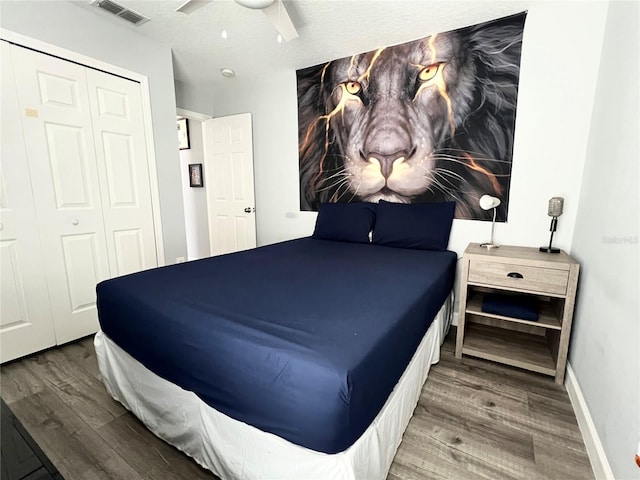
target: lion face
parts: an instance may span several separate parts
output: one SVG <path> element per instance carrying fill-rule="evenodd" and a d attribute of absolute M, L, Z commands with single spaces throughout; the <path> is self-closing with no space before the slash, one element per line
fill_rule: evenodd
<path fill-rule="evenodd" d="M 489 218 L 489 214 L 478 207 L 478 200 L 484 193 L 498 196 L 503 201 L 496 214 L 499 221 L 506 220 L 522 35 L 525 13 L 431 37 L 346 58 L 298 71 L 298 91 L 301 210 L 316 209 L 321 202 L 380 201 L 403 202 L 456 201 L 456 217 L 461 218 Z"/>
<path fill-rule="evenodd" d="M 392 50 L 383 49 L 367 54 L 333 62 L 324 78 L 333 86 L 328 104 L 333 114 L 330 118 L 330 125 L 344 154 L 343 163 L 349 190 L 361 200 L 373 202 L 383 200 L 407 203 L 430 188 L 436 179 L 433 173 L 436 168 L 436 152 L 445 139 L 453 135 L 458 123 L 468 112 L 473 70 L 460 62 L 457 55 L 460 40 L 453 34 L 445 34 L 406 44 Z"/>

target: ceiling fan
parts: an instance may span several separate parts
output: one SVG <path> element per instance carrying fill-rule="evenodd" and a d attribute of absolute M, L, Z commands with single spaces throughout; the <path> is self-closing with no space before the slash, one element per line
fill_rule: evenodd
<path fill-rule="evenodd" d="M 291 20 L 282 0 L 233 0 L 238 4 L 246 8 L 262 10 L 264 14 L 268 17 L 275 27 L 278 32 L 285 41 L 288 41 L 298 37 L 296 29 Z M 190 14 L 214 0 L 188 0 L 175 10 L 177 12 Z"/>

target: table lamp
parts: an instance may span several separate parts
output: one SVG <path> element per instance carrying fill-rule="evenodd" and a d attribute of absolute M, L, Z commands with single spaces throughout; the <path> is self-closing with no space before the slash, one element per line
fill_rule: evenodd
<path fill-rule="evenodd" d="M 493 209 L 493 218 L 491 230 L 491 235 L 490 242 L 479 245 L 484 248 L 490 249 L 500 247 L 494 243 L 494 232 L 496 216 L 496 209 L 501 203 L 500 199 L 489 195 L 484 195 L 480 198 L 479 203 L 480 207 L 484 210 L 488 210 Z"/>

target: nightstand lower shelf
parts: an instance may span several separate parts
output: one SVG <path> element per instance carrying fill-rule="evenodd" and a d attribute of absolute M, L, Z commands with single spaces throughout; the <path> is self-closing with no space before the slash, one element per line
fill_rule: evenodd
<path fill-rule="evenodd" d="M 556 376 L 556 365 L 545 336 L 515 331 L 508 331 L 504 329 L 486 325 L 467 323 L 462 349 L 462 353 L 468 355 L 502 363 L 552 376 Z"/>

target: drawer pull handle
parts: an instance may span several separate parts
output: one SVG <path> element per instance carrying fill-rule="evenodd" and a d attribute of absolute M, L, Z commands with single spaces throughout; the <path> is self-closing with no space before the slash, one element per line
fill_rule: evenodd
<path fill-rule="evenodd" d="M 511 278 L 522 279 L 523 277 L 524 276 L 520 273 L 516 272 L 511 272 L 507 274 L 507 277 Z"/>

